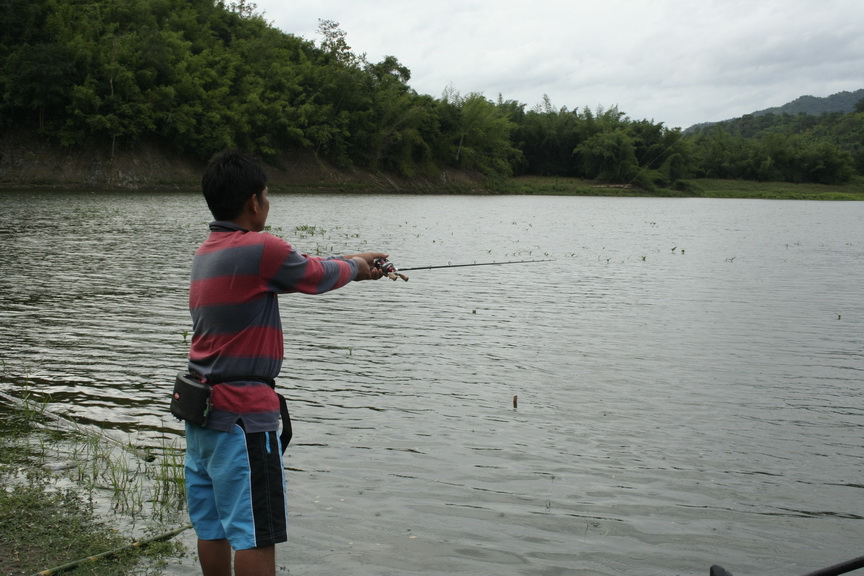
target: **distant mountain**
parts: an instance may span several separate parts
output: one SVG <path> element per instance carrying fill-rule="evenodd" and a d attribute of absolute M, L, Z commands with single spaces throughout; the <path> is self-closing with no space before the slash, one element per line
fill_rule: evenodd
<path fill-rule="evenodd" d="M 748 115 L 761 116 L 771 114 L 784 114 L 797 115 L 801 113 L 811 115 L 818 115 L 835 112 L 851 113 L 855 110 L 855 106 L 864 96 L 864 89 L 860 89 L 853 92 L 844 91 L 825 97 L 816 97 L 808 95 L 802 96 L 781 106 L 775 107 L 753 112 Z M 696 124 L 686 129 L 685 133 L 696 132 L 724 122 L 732 122 L 738 118 L 714 122 L 708 122 Z"/>
<path fill-rule="evenodd" d="M 799 114 L 820 115 L 825 113 L 838 112 L 849 113 L 854 111 L 856 105 L 864 96 L 864 89 L 860 89 L 853 92 L 844 91 L 825 97 L 816 97 L 808 95 L 802 96 L 781 106 L 753 112 L 752 115 L 757 116 L 769 114 L 788 114 L 795 115 Z"/>

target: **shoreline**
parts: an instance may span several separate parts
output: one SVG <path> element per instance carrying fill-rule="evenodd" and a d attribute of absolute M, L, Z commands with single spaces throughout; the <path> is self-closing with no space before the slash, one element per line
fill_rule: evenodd
<path fill-rule="evenodd" d="M 466 184 L 437 187 L 426 181 L 421 184 L 383 187 L 370 182 L 288 182 L 285 178 L 273 179 L 270 185 L 271 191 L 278 194 L 354 194 L 358 195 L 389 194 L 439 195 L 628 197 L 657 198 L 693 198 L 828 201 L 864 201 L 864 177 L 844 185 L 800 184 L 780 182 L 713 180 L 709 179 L 688 181 L 688 190 L 659 189 L 650 191 L 625 185 L 611 185 L 571 178 L 525 176 L 491 184 Z M 0 194 L 31 191 L 63 193 L 114 193 L 118 192 L 141 193 L 198 193 L 200 184 L 192 181 L 137 186 L 133 187 L 88 185 L 84 183 L 30 183 L 0 181 Z"/>
<path fill-rule="evenodd" d="M 677 182 L 673 188 L 642 189 L 625 185 L 554 176 L 520 176 L 494 182 L 477 173 L 450 169 L 407 177 L 333 166 L 305 150 L 286 152 L 267 166 L 271 190 L 278 193 L 400 194 L 616 196 L 688 198 L 733 198 L 856 201 L 864 201 L 864 176 L 855 176 L 849 183 L 838 185 L 734 180 L 698 179 Z M 31 134 L 8 133 L 0 137 L 0 192 L 29 190 L 143 192 L 198 191 L 206 161 L 175 154 L 168 148 L 157 143 L 140 143 L 132 147 L 121 149 L 112 157 L 107 150 L 94 144 L 68 149 L 47 142 Z"/>

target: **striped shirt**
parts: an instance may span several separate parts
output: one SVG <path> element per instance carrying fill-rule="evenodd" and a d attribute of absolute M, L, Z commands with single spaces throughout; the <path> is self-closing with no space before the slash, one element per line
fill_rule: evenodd
<path fill-rule="evenodd" d="M 318 294 L 339 288 L 353 280 L 357 272 L 357 262 L 336 258 L 326 259 L 299 254 L 289 243 L 271 234 L 250 232 L 230 222 L 218 221 L 210 224 L 210 235 L 196 252 L 192 267 L 189 302 L 193 323 L 193 333 L 189 359 L 189 370 L 201 376 L 203 381 L 213 384 L 212 409 L 206 427 L 230 432 L 239 418 L 248 432 L 274 431 L 279 428 L 279 400 L 270 384 L 280 372 L 284 354 L 283 334 L 277 294 L 296 292 Z"/>

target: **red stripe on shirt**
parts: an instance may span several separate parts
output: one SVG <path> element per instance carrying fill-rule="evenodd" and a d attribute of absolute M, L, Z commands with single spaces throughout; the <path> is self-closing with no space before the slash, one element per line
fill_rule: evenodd
<path fill-rule="evenodd" d="M 230 275 L 193 281 L 190 286 L 190 308 L 194 309 L 209 306 L 240 303 L 260 294 L 259 287 L 261 282 L 259 276 L 245 275 Z"/>
<path fill-rule="evenodd" d="M 213 408 L 235 413 L 279 412 L 279 400 L 274 390 L 265 384 L 248 384 L 240 386 L 227 383 L 222 383 L 213 387 L 211 398 Z"/>
<path fill-rule="evenodd" d="M 265 358 L 281 360 L 284 354 L 282 334 L 278 327 L 262 326 L 251 326 L 240 333 L 193 335 L 189 358 L 195 362 L 202 362 L 209 358 L 221 357 L 238 358 Z"/>

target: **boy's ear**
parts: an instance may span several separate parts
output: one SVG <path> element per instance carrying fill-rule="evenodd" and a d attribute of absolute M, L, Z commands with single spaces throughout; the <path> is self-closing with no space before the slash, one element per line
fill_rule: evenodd
<path fill-rule="evenodd" d="M 245 205 L 245 209 L 248 213 L 253 214 L 257 214 L 260 209 L 260 204 L 258 198 L 256 194 L 252 194 L 247 200 Z"/>

